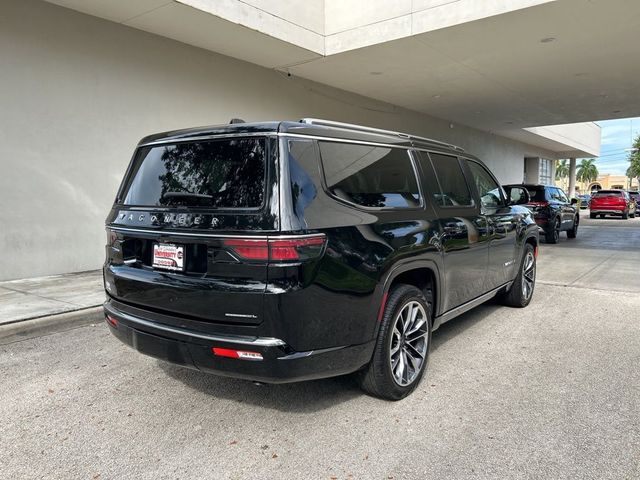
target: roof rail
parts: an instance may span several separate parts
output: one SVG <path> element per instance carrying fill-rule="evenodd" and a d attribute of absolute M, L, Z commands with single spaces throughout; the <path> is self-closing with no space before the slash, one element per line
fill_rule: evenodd
<path fill-rule="evenodd" d="M 413 140 L 419 140 L 448 147 L 459 151 L 464 152 L 464 149 L 458 146 L 444 142 L 428 138 L 395 131 L 381 129 L 336 121 L 313 118 L 304 118 L 299 121 L 307 124 L 342 128 L 357 131 L 385 134 Z"/>

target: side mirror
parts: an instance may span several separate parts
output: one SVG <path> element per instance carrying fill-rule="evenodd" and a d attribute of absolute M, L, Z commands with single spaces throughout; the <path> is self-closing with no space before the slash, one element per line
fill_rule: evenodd
<path fill-rule="evenodd" d="M 505 187 L 509 205 L 522 205 L 530 203 L 530 196 L 527 189 L 523 187 L 515 186 L 511 186 L 509 187 Z"/>
<path fill-rule="evenodd" d="M 578 203 L 578 199 L 576 198 L 572 198 L 571 200 L 571 204 L 574 205 Z"/>

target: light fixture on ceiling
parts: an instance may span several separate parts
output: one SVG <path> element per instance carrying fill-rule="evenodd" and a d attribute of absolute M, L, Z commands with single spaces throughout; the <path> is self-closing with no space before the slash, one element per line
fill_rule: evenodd
<path fill-rule="evenodd" d="M 370 72 L 370 75 L 379 76 L 377 75 L 382 75 L 383 72 L 377 71 L 374 71 Z"/>
<path fill-rule="evenodd" d="M 556 37 L 545 37 L 540 40 L 540 43 L 550 43 L 556 41 Z"/>
<path fill-rule="evenodd" d="M 440 94 L 436 94 L 432 96 L 432 98 L 437 99 L 441 98 L 441 95 Z"/>

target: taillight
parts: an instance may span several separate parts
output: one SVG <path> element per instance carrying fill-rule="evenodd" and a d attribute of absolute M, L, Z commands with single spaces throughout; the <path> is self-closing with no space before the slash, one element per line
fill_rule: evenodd
<path fill-rule="evenodd" d="M 315 258 L 321 255 L 326 241 L 326 236 L 323 234 L 308 236 L 282 238 L 278 237 L 256 240 L 244 238 L 239 238 L 225 239 L 223 242 L 224 246 L 228 247 L 240 258 L 246 260 L 269 261 L 279 262 L 296 261 L 302 261 Z"/>
<path fill-rule="evenodd" d="M 248 260 L 263 260 L 265 261 L 269 259 L 268 240 L 234 239 L 225 239 L 223 243 L 239 256 L 240 258 Z"/>
<path fill-rule="evenodd" d="M 106 228 L 107 246 L 112 246 L 116 243 L 117 239 L 117 233 L 113 230 Z"/>

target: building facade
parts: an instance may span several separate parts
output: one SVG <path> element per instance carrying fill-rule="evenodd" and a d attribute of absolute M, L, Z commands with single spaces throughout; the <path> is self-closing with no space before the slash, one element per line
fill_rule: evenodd
<path fill-rule="evenodd" d="M 224 123 L 235 117 L 256 121 L 318 117 L 407 132 L 457 144 L 483 159 L 503 182 L 552 182 L 554 158 L 599 155 L 600 128 L 587 120 L 607 117 L 590 102 L 566 101 L 557 96 L 602 83 L 595 75 L 574 76 L 593 64 L 593 51 L 575 56 L 569 76 L 575 85 L 565 85 L 564 71 L 551 68 L 562 64 L 568 54 L 558 49 L 551 30 L 568 35 L 580 34 L 567 19 L 576 12 L 570 1 L 508 0 L 501 2 L 453 1 L 343 2 L 323 0 L 268 2 L 263 1 L 153 0 L 134 2 L 126 0 L 3 0 L 0 21 L 0 159 L 4 225 L 0 232 L 0 247 L 5 252 L 0 269 L 0 280 L 94 269 L 102 264 L 104 237 L 104 220 L 138 139 L 150 133 L 193 126 Z M 589 5 L 580 11 L 593 10 L 589 17 L 602 19 L 601 5 Z M 545 85 L 538 76 L 545 64 L 552 73 Z M 636 108 L 635 100 L 623 98 L 626 108 Z"/>

